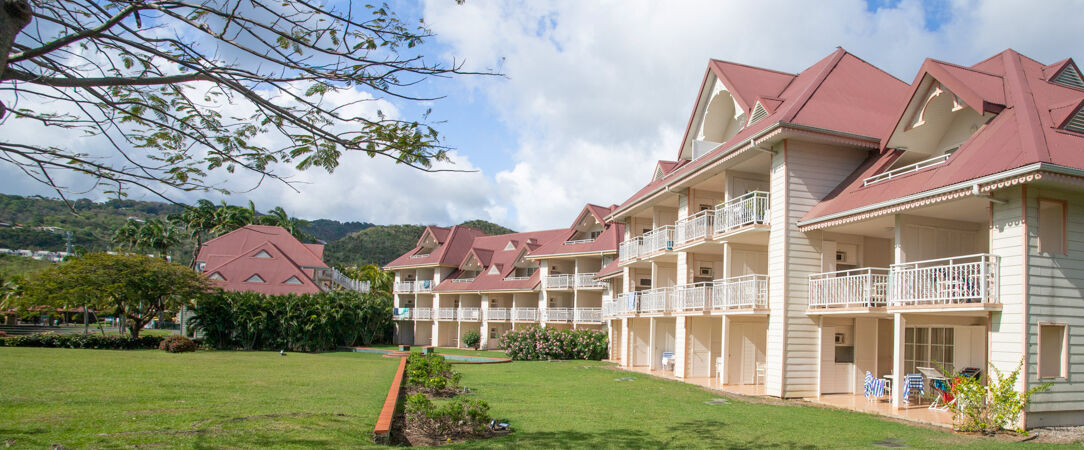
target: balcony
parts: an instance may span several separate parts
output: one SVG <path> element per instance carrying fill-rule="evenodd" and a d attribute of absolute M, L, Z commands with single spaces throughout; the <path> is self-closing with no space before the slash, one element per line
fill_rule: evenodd
<path fill-rule="evenodd" d="M 415 320 L 432 320 L 434 316 L 434 309 L 427 307 L 421 307 L 417 308 L 413 308 L 411 312 Z"/>
<path fill-rule="evenodd" d="M 861 268 L 850 270 L 830 272 L 810 275 L 809 280 L 809 308 L 860 308 L 883 307 L 887 304 L 889 277 L 889 269 L 881 268 Z"/>
<path fill-rule="evenodd" d="M 547 308 L 542 311 L 543 322 L 571 322 L 573 318 L 573 312 L 572 308 Z"/>
<path fill-rule="evenodd" d="M 457 316 L 459 320 L 464 321 L 480 321 L 481 315 L 480 308 L 474 307 L 460 307 L 457 312 Z"/>
<path fill-rule="evenodd" d="M 676 231 L 674 244 L 679 247 L 688 245 L 710 237 L 714 230 L 713 226 L 715 214 L 713 210 L 705 210 L 698 213 L 680 220 L 675 225 Z"/>
<path fill-rule="evenodd" d="M 393 308 L 393 320 L 410 320 L 412 315 L 412 308 Z"/>
<path fill-rule="evenodd" d="M 605 287 L 605 282 L 598 281 L 594 280 L 594 273 L 579 273 L 575 275 L 575 288 L 601 288 Z"/>
<path fill-rule="evenodd" d="M 642 236 L 641 248 L 639 253 L 641 258 L 657 253 L 672 250 L 674 246 L 675 228 L 673 225 L 666 225 L 661 227 L 656 228 Z"/>
<path fill-rule="evenodd" d="M 557 275 L 549 275 L 543 278 L 542 283 L 544 289 L 569 289 L 573 287 L 575 280 L 573 275 L 569 274 L 561 274 Z"/>
<path fill-rule="evenodd" d="M 636 259 L 640 256 L 640 252 L 642 237 L 636 237 L 622 242 L 619 247 L 619 263 L 627 263 Z"/>
<path fill-rule="evenodd" d="M 675 289 L 674 300 L 674 312 L 704 312 L 711 303 L 714 282 L 701 282 L 680 286 Z"/>
<path fill-rule="evenodd" d="M 412 293 L 414 288 L 415 282 L 411 281 L 405 281 L 403 282 L 396 282 L 394 285 L 394 293 Z"/>
<path fill-rule="evenodd" d="M 486 310 L 486 321 L 506 321 L 510 320 L 511 316 L 511 308 L 496 307 L 498 308 L 491 307 Z"/>
<path fill-rule="evenodd" d="M 581 307 L 575 309 L 574 314 L 574 321 L 578 323 L 597 323 L 602 321 L 603 312 L 603 308 Z"/>
<path fill-rule="evenodd" d="M 437 320 L 455 320 L 456 316 L 457 308 L 442 307 L 437 309 Z"/>
<path fill-rule="evenodd" d="M 669 311 L 672 304 L 675 289 L 672 287 L 662 287 L 639 292 L 639 311 L 643 313 L 663 313 Z"/>
<path fill-rule="evenodd" d="M 717 310 L 740 309 L 766 309 L 768 305 L 768 275 L 753 274 L 714 281 L 712 291 L 712 309 Z"/>
<path fill-rule="evenodd" d="M 433 283 L 432 280 L 419 280 L 414 282 L 414 292 L 419 293 L 427 293 L 432 292 Z"/>
<path fill-rule="evenodd" d="M 748 226 L 765 225 L 769 224 L 769 193 L 761 191 L 754 191 L 728 201 L 717 206 L 714 215 L 714 234 L 721 234 L 728 233 Z"/>
<path fill-rule="evenodd" d="M 538 321 L 539 314 L 537 308 L 523 308 L 517 307 L 512 309 L 512 321 Z"/>
<path fill-rule="evenodd" d="M 978 254 L 958 257 L 897 264 L 891 266 L 889 282 L 889 297 L 888 302 L 890 307 L 931 306 L 935 305 L 988 304 L 999 303 L 999 276 L 1000 256 L 988 254 Z"/>

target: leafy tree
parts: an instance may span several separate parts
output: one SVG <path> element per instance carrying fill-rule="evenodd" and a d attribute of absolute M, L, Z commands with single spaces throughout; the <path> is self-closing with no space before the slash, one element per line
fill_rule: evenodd
<path fill-rule="evenodd" d="M 210 287 L 207 280 L 188 268 L 162 259 L 138 255 L 112 255 L 104 253 L 90 253 L 50 269 L 28 284 L 22 302 L 23 307 L 45 305 L 64 307 L 75 303 L 95 310 L 112 309 L 115 314 L 126 319 L 129 333 L 137 338 L 141 329 L 155 317 L 167 311 L 171 311 L 206 293 Z"/>
<path fill-rule="evenodd" d="M 195 243 L 190 262 L 190 268 L 194 268 L 198 254 L 204 240 L 208 237 L 215 226 L 215 214 L 216 208 L 213 203 L 204 199 L 200 199 L 195 206 L 185 208 L 182 212 L 169 215 L 168 220 L 172 223 L 185 229 L 188 233 Z"/>
<path fill-rule="evenodd" d="M 276 206 L 265 215 L 260 217 L 257 222 L 263 225 L 268 225 L 281 227 L 287 230 L 292 236 L 301 241 L 312 241 L 314 238 L 303 230 L 308 224 L 308 221 L 289 216 L 281 206 Z"/>
<path fill-rule="evenodd" d="M 206 177 L 213 171 L 249 171 L 286 182 L 273 168 L 283 162 L 302 170 L 317 168 L 334 171 L 344 151 L 360 151 L 428 171 L 434 161 L 448 160 L 436 130 L 427 123 L 428 111 L 413 120 L 366 114 L 355 106 L 389 98 L 420 103 L 433 99 L 414 96 L 410 87 L 432 77 L 466 74 L 459 64 L 432 64 L 415 51 L 432 34 L 424 23 L 405 23 L 387 6 L 340 2 L 341 7 L 310 1 L 221 0 L 171 1 L 161 0 L 67 0 L 0 0 L 0 100 L 0 124 L 11 127 L 30 122 L 56 129 L 77 129 L 109 143 L 109 157 L 86 154 L 78 150 L 0 138 L 2 158 L 64 195 L 52 172 L 73 171 L 90 175 L 121 196 L 129 185 L 165 195 L 170 190 L 222 190 Z M 353 101 L 329 96 L 357 89 L 367 94 Z"/>
<path fill-rule="evenodd" d="M 368 264 L 363 266 L 352 266 L 343 268 L 340 272 L 352 279 L 360 281 L 368 281 L 370 284 L 370 292 L 375 295 L 386 295 L 390 300 L 392 293 L 392 289 L 394 282 L 394 273 L 384 271 L 378 266 L 372 264 Z"/>
<path fill-rule="evenodd" d="M 140 223 L 135 220 L 129 220 L 113 234 L 113 242 L 118 245 L 130 251 L 139 249 L 152 250 L 160 256 L 165 256 L 169 254 L 170 249 L 180 245 L 182 237 L 181 231 L 172 223 L 155 218 Z"/>

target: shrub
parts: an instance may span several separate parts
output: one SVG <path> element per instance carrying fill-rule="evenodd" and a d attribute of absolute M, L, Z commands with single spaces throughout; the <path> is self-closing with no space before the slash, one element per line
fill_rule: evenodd
<path fill-rule="evenodd" d="M 7 337 L 7 333 L 3 331 L 0 331 L 0 338 L 5 337 Z"/>
<path fill-rule="evenodd" d="M 443 357 L 439 355 L 424 355 L 413 353 L 408 357 L 407 371 L 407 385 L 415 390 L 437 395 L 448 396 L 457 394 L 460 390 L 459 383 L 461 379 L 461 374 L 453 370 L 451 364 Z"/>
<path fill-rule="evenodd" d="M 404 409 L 407 421 L 413 426 L 430 437 L 444 440 L 475 436 L 484 434 L 491 419 L 489 412 L 489 405 L 483 401 L 470 399 L 456 398 L 437 408 L 424 394 L 415 394 L 407 397 Z"/>
<path fill-rule="evenodd" d="M 159 345 L 159 349 L 165 351 L 172 353 L 193 352 L 197 349 L 197 345 L 193 340 L 181 335 L 169 335 L 162 339 Z"/>
<path fill-rule="evenodd" d="M 512 360 L 602 360 L 608 355 L 608 340 L 605 332 L 585 329 L 577 330 L 561 330 L 545 327 L 532 326 L 506 332 L 501 338 L 501 347 Z"/>
<path fill-rule="evenodd" d="M 194 317 L 191 322 L 203 332 L 206 342 L 214 348 L 223 349 L 314 351 L 331 350 L 339 346 L 369 345 L 390 340 L 393 327 L 390 297 L 380 293 L 366 294 L 350 291 L 331 291 L 314 294 L 271 296 L 250 292 L 218 292 L 200 300 L 193 309 Z"/>
<path fill-rule="evenodd" d="M 53 333 L 41 333 L 31 335 L 0 338 L 3 342 L 2 346 L 17 347 L 73 348 L 126 350 L 133 349 L 153 349 L 158 348 L 162 337 L 145 335 L 137 337 L 125 336 L 106 336 L 93 334 L 61 335 Z"/>
<path fill-rule="evenodd" d="M 957 373 L 951 374 L 954 381 L 952 392 L 956 400 L 953 406 L 953 420 L 955 428 L 959 431 L 981 432 L 985 434 L 993 434 L 1003 429 L 1012 429 L 1025 435 L 1027 431 L 1017 426 L 1020 415 L 1034 393 L 1050 390 L 1051 382 L 1034 387 L 1026 392 L 1018 392 L 1015 387 L 1023 365 L 1023 360 L 1019 366 L 1007 376 L 992 366 L 993 376 L 985 386 L 976 378 L 962 376 Z"/>
<path fill-rule="evenodd" d="M 481 336 L 478 330 L 470 330 L 463 334 L 463 343 L 468 347 L 478 350 L 481 340 Z"/>

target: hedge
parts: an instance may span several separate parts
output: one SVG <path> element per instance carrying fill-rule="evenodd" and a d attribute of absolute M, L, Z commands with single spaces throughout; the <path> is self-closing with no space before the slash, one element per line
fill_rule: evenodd
<path fill-rule="evenodd" d="M 368 345 L 390 341 L 393 329 L 391 300 L 386 295 L 361 293 L 350 291 L 331 291 L 314 294 L 271 296 L 250 292 L 219 292 L 202 299 L 194 306 L 192 322 L 202 331 L 205 343 L 219 349 L 318 351 L 332 350 L 339 346 Z"/>
<path fill-rule="evenodd" d="M 84 334 L 61 335 L 53 333 L 42 333 L 30 335 L 0 338 L 0 346 L 17 347 L 77 348 L 90 349 L 108 349 L 121 350 L 144 349 L 157 349 L 163 337 L 159 336 L 143 336 L 139 337 L 91 334 Z"/>
<path fill-rule="evenodd" d="M 608 340 L 605 332 L 585 329 L 574 330 L 566 329 L 557 329 L 546 327 L 532 326 L 508 331 L 502 336 L 501 347 L 512 360 L 600 360 L 606 358 L 608 354 Z"/>

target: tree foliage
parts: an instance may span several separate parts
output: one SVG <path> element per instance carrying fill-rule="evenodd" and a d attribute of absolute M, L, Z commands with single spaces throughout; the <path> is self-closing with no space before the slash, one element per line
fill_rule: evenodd
<path fill-rule="evenodd" d="M 98 311 L 111 310 L 113 314 L 125 318 L 129 333 L 137 338 L 141 329 L 155 317 L 168 311 L 173 311 L 195 299 L 205 295 L 209 288 L 208 282 L 198 274 L 186 267 L 157 258 L 140 255 L 112 255 L 104 253 L 91 253 L 73 259 L 48 270 L 27 284 L 20 304 L 24 309 L 44 305 L 60 307 L 81 306 Z"/>
<path fill-rule="evenodd" d="M 212 171 L 248 171 L 290 183 L 276 171 L 276 164 L 290 164 L 300 170 L 319 168 L 333 172 L 345 151 L 360 151 L 372 157 L 384 157 L 425 171 L 448 157 L 435 128 L 425 122 L 428 112 L 414 118 L 390 117 L 380 111 L 378 101 L 390 99 L 419 103 L 433 99 L 416 95 L 411 87 L 429 78 L 466 74 L 455 61 L 448 65 L 426 61 L 418 46 L 432 35 L 424 23 L 407 23 L 387 6 L 342 2 L 339 7 L 311 1 L 217 0 L 176 1 L 168 0 L 67 0 L 0 0 L 0 125 L 7 129 L 29 123 L 56 130 L 75 129 L 111 147 L 103 154 L 0 137 L 0 157 L 64 195 L 54 171 L 73 171 L 89 175 L 121 196 L 132 185 L 166 196 L 170 190 L 225 190 L 207 178 Z"/>

